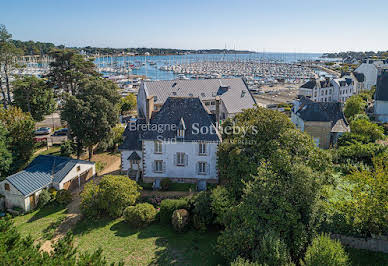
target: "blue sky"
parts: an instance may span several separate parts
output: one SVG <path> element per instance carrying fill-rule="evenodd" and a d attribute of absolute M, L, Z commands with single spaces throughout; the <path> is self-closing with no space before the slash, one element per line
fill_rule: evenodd
<path fill-rule="evenodd" d="M 194 1 L 176 0 L 126 0 L 65 0 L 0 0 L 0 24 L 5 24 L 15 39 L 26 40 L 44 41 L 71 46 L 126 47 L 156 47 L 189 49 L 228 48 L 245 49 L 270 52 L 333 52 L 351 50 L 357 51 L 370 50 L 388 50 L 388 1 L 384 0 L 335 0 L 293 0 L 269 0 L 263 1 L 255 0 L 198 0 Z"/>

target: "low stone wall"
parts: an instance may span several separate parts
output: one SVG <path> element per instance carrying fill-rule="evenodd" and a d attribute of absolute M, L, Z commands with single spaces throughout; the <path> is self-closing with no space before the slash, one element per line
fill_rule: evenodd
<path fill-rule="evenodd" d="M 331 237 L 335 239 L 337 239 L 344 245 L 354 248 L 359 249 L 363 249 L 378 252 L 388 253 L 388 239 L 387 237 L 378 239 L 376 238 L 359 238 L 347 236 L 336 234 L 332 234 Z"/>

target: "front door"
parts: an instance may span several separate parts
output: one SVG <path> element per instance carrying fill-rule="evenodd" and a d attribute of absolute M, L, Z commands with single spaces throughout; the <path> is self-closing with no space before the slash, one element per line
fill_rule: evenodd
<path fill-rule="evenodd" d="M 33 194 L 29 196 L 30 204 L 30 209 L 34 209 L 36 207 L 35 200 L 35 194 Z"/>

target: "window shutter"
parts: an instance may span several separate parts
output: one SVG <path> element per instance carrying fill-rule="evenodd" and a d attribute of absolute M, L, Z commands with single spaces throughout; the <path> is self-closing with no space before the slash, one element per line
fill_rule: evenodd
<path fill-rule="evenodd" d="M 153 172 L 156 172 L 156 162 L 154 161 L 153 160 L 152 165 Z"/>
<path fill-rule="evenodd" d="M 184 154 L 184 165 L 187 166 L 188 164 L 188 155 L 186 154 Z"/>
<path fill-rule="evenodd" d="M 204 152 L 207 156 L 208 152 L 208 144 L 206 143 L 204 143 Z"/>
<path fill-rule="evenodd" d="M 166 171 L 166 162 L 163 161 L 162 164 L 162 172 L 165 173 Z"/>
<path fill-rule="evenodd" d="M 199 162 L 197 162 L 196 165 L 196 173 L 199 174 Z"/>
<path fill-rule="evenodd" d="M 177 155 L 175 152 L 174 157 L 173 161 L 174 159 L 174 164 L 176 167 L 177 163 Z"/>
<path fill-rule="evenodd" d="M 198 156 L 200 153 L 200 148 L 199 150 L 200 142 L 198 142 L 196 146 L 195 144 L 195 152 Z"/>
<path fill-rule="evenodd" d="M 210 174 L 210 165 L 207 163 L 205 163 L 206 171 L 207 174 Z"/>

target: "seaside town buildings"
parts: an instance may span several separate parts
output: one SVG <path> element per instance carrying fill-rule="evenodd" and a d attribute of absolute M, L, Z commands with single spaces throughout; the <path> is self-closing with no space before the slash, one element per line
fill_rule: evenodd
<path fill-rule="evenodd" d="M 344 133 L 350 131 L 349 126 L 342 110 L 342 104 L 339 102 L 315 102 L 303 96 L 299 99 L 294 101 L 294 105 L 291 114 L 291 120 L 296 126 L 300 130 L 309 134 L 313 139 L 316 145 L 321 148 L 326 149 L 335 144 L 340 136 Z"/>

